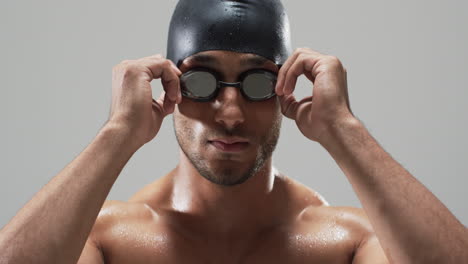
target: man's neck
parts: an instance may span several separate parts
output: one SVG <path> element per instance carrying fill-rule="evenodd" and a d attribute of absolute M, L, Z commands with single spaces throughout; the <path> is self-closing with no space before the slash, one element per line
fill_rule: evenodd
<path fill-rule="evenodd" d="M 235 234 L 241 232 L 248 232 L 274 225 L 276 220 L 280 221 L 278 216 L 285 215 L 286 205 L 284 201 L 285 189 L 280 183 L 281 179 L 278 172 L 272 165 L 271 158 L 267 160 L 262 168 L 254 175 L 244 183 L 232 186 L 226 186 L 215 184 L 202 177 L 182 152 L 179 165 L 169 174 L 171 178 L 171 207 L 176 211 L 186 213 L 198 218 L 208 224 L 209 231 L 219 236 Z"/>

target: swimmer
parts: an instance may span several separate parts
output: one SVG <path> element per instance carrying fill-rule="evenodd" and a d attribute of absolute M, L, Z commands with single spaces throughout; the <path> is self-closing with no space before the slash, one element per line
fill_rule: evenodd
<path fill-rule="evenodd" d="M 133 60 L 124 60 L 113 68 L 110 116 L 91 144 L 33 197 L 0 232 L 0 263 L 73 263 L 86 264 L 193 263 L 373 263 L 468 263 L 468 231 L 444 205 L 381 147 L 351 110 L 348 94 L 346 69 L 337 57 L 320 53 L 310 48 L 291 49 L 288 19 L 280 0 L 233 1 L 229 0 L 180 0 L 173 14 L 169 31 L 167 56 L 155 55 Z M 305 137 L 320 144 L 334 159 L 352 186 L 364 208 L 332 206 L 317 192 L 286 175 L 273 165 L 272 156 L 279 138 L 283 116 L 292 119 Z M 176 138 L 180 147 L 179 164 L 173 169 L 136 193 L 126 202 L 105 200 L 124 166 L 136 151 L 157 136 L 164 118 L 172 116 Z M 313 95 L 297 101 L 294 95 L 296 80 L 302 74 L 313 84 Z M 160 78 L 164 88 L 157 100 L 153 99 L 150 82 Z M 312 176 L 319 177 L 312 171 L 305 171 Z"/>

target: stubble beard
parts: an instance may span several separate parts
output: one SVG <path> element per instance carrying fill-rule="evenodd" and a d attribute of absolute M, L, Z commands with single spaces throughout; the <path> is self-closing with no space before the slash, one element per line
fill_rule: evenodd
<path fill-rule="evenodd" d="M 181 149 L 199 174 L 212 183 L 223 186 L 235 186 L 243 183 L 256 174 L 262 169 L 266 162 L 272 155 L 277 145 L 280 133 L 282 117 L 280 116 L 274 119 L 273 125 L 269 131 L 265 136 L 259 138 L 260 146 L 254 161 L 250 164 L 244 172 L 240 171 L 239 167 L 233 162 L 232 166 L 226 166 L 219 169 L 219 171 L 215 171 L 209 167 L 205 158 L 198 152 L 194 151 L 190 151 L 190 145 L 194 143 L 199 144 L 211 144 L 207 142 L 203 143 L 198 142 L 192 129 L 182 121 L 180 127 L 176 125 L 175 118 L 173 118 L 174 129 L 177 141 Z M 225 134 L 230 134 L 229 132 L 225 131 Z M 226 154 L 226 158 L 231 154 Z"/>

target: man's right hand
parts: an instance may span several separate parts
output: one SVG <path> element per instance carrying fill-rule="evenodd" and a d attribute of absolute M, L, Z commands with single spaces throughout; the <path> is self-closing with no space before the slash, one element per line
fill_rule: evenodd
<path fill-rule="evenodd" d="M 163 118 L 174 111 L 175 104 L 181 101 L 179 85 L 179 77 L 181 73 L 172 62 L 158 55 L 140 59 L 124 61 L 113 68 L 112 91 L 112 103 L 109 119 L 104 126 L 110 128 L 101 130 L 93 141 L 69 164 L 34 196 L 0 231 L 0 263 L 76 263 L 84 246 L 106 197 L 122 169 L 135 151 L 134 147 L 140 147 L 155 137 L 161 125 Z M 103 263 L 102 255 L 94 244 L 88 243 L 89 253 L 83 257 L 83 263 Z M 153 100 L 150 81 L 161 77 L 164 90 L 158 100 Z"/>
<path fill-rule="evenodd" d="M 128 129 L 131 140 L 136 146 L 140 147 L 153 139 L 159 131 L 163 118 L 169 114 L 173 113 L 176 104 L 180 103 L 182 99 L 180 90 L 179 77 L 182 73 L 173 62 L 158 54 L 151 56 L 135 60 L 124 60 L 112 68 L 112 102 L 108 122 Z M 160 78 L 164 89 L 158 99 L 154 100 L 152 96 L 151 81 Z"/>

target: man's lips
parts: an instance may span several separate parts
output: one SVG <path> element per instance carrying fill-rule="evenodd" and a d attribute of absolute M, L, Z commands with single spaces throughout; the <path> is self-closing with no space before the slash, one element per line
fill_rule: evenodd
<path fill-rule="evenodd" d="M 209 140 L 210 141 L 216 141 L 221 142 L 226 144 L 241 143 L 248 143 L 248 140 L 244 138 L 238 137 L 231 137 L 227 138 L 217 138 Z"/>
<path fill-rule="evenodd" d="M 241 138 L 219 138 L 217 139 L 209 140 L 210 145 L 211 144 L 218 149 L 222 151 L 231 152 L 239 152 L 247 148 L 249 144 L 248 140 Z"/>

